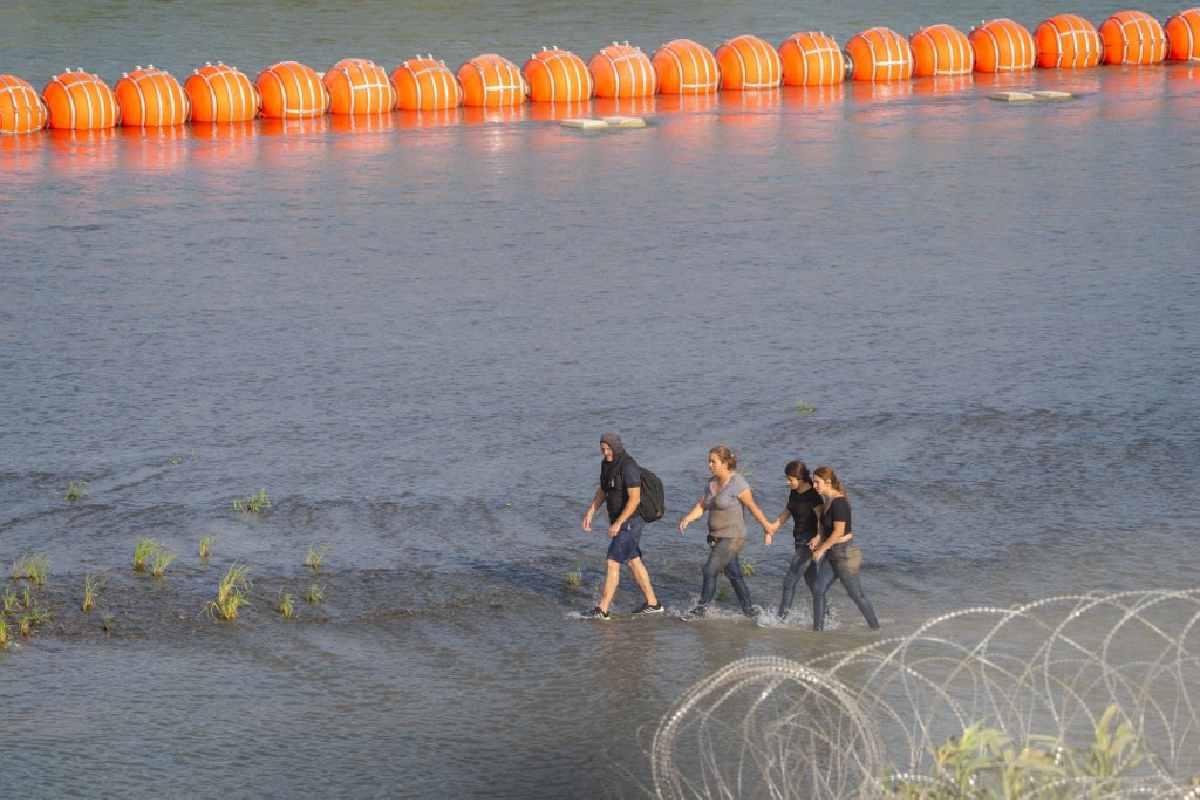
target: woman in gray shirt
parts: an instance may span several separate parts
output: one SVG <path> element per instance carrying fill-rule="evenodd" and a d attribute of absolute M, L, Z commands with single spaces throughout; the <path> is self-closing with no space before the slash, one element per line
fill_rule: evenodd
<path fill-rule="evenodd" d="M 723 571 L 730 581 L 746 616 L 753 616 L 750 591 L 743 578 L 738 556 L 745 543 L 746 529 L 743 509 L 748 509 L 765 531 L 773 532 L 772 525 L 754 501 L 750 487 L 742 476 L 736 472 L 737 459 L 728 447 L 721 445 L 710 449 L 708 456 L 708 465 L 713 477 L 709 482 L 704 497 L 679 521 L 679 530 L 682 535 L 688 526 L 708 511 L 708 543 L 711 551 L 702 570 L 703 580 L 699 604 L 690 612 L 690 616 L 703 616 L 716 592 L 717 576 Z"/>

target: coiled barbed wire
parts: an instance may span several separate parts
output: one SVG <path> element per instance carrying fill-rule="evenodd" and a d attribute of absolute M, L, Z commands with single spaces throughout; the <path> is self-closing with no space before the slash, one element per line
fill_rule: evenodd
<path fill-rule="evenodd" d="M 1065 594 L 1011 608 L 973 607 L 932 618 L 912 634 L 802 661 L 776 657 L 750 657 L 732 663 L 688 689 L 659 723 L 651 745 L 653 788 L 659 798 L 973 798 L 1200 798 L 1200 718 L 1193 693 L 1200 690 L 1200 590 Z M 976 756 L 987 751 L 995 757 L 985 764 Z"/>

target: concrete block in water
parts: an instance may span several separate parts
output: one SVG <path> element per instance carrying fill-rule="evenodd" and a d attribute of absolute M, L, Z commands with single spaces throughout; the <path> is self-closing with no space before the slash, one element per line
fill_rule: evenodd
<path fill-rule="evenodd" d="M 1042 101 L 1059 101 L 1073 98 L 1073 95 L 1069 92 L 1053 90 L 1042 90 L 1032 92 L 1033 97 L 1037 100 Z"/>
<path fill-rule="evenodd" d="M 584 118 L 570 118 L 562 120 L 560 124 L 563 127 L 583 129 L 599 129 L 609 127 L 609 123 L 603 120 Z"/>
<path fill-rule="evenodd" d="M 611 127 L 630 128 L 644 128 L 647 124 L 644 118 L 639 117 L 621 116 L 608 116 L 601 119 Z"/>
<path fill-rule="evenodd" d="M 990 99 L 1003 102 L 1023 102 L 1036 100 L 1034 94 L 1026 92 L 1009 91 L 996 93 L 989 95 Z"/>

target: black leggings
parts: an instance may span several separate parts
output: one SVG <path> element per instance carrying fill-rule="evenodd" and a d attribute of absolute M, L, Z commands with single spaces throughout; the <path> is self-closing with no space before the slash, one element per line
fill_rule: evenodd
<path fill-rule="evenodd" d="M 815 576 L 815 572 L 805 569 L 811 562 L 812 553 L 807 542 L 797 541 L 795 551 L 783 581 L 782 596 L 778 614 L 781 620 L 786 618 L 792 606 L 796 589 L 801 577 L 804 576 L 811 590 Z"/>
<path fill-rule="evenodd" d="M 741 567 L 738 555 L 744 543 L 745 539 L 717 538 L 709 536 L 708 541 L 710 548 L 710 554 L 702 569 L 703 580 L 700 601 L 701 606 L 707 605 L 716 594 L 717 577 L 723 572 L 729 580 L 744 612 L 751 613 L 751 598 L 750 591 L 742 575 Z"/>
<path fill-rule="evenodd" d="M 813 630 L 823 631 L 827 604 L 826 596 L 829 589 L 836 580 L 841 580 L 848 594 L 863 615 L 870 629 L 879 629 L 879 624 L 873 608 L 862 589 L 857 572 L 851 572 L 845 559 L 845 544 L 832 546 L 820 562 L 812 564 L 808 571 L 815 575 L 809 583 L 813 599 Z"/>

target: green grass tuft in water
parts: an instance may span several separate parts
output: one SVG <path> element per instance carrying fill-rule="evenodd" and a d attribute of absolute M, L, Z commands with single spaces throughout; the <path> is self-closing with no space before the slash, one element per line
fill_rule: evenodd
<path fill-rule="evenodd" d="M 324 592 L 324 586 L 314 583 L 309 586 L 305 593 L 304 598 L 307 603 L 311 605 L 316 605 L 322 603 L 325 597 Z"/>
<path fill-rule="evenodd" d="M 135 572 L 145 572 L 148 560 L 152 559 L 160 547 L 159 543 L 155 539 L 143 538 L 136 543 L 132 563 L 132 567 Z"/>
<path fill-rule="evenodd" d="M 162 546 L 160 546 L 154 551 L 151 572 L 152 576 L 158 578 L 163 577 L 170 564 L 176 559 L 175 555 Z"/>
<path fill-rule="evenodd" d="M 70 481 L 64 499 L 68 502 L 76 502 L 88 495 L 88 484 L 85 482 Z"/>
<path fill-rule="evenodd" d="M 256 494 L 243 498 L 238 498 L 233 501 L 233 510 L 242 513 L 260 513 L 272 507 L 266 489 L 260 489 Z"/>
<path fill-rule="evenodd" d="M 752 577 L 756 572 L 752 561 L 747 560 L 743 560 L 740 562 L 741 568 L 741 573 L 743 577 Z"/>
<path fill-rule="evenodd" d="M 237 619 L 241 607 L 249 604 L 247 596 L 251 584 L 248 576 L 249 568 L 245 565 L 236 563 L 231 565 L 219 582 L 218 587 L 217 598 L 206 605 L 204 610 L 212 617 L 228 621 L 232 621 Z"/>
<path fill-rule="evenodd" d="M 318 546 L 310 545 L 303 563 L 315 573 L 319 571 L 329 550 L 329 545 L 322 544 Z"/>
<path fill-rule="evenodd" d="M 83 598 L 81 604 L 81 609 L 84 613 L 88 613 L 94 609 L 100 588 L 100 581 L 95 575 L 89 574 L 84 577 L 83 592 Z"/>
<path fill-rule="evenodd" d="M 12 564 L 10 575 L 16 579 L 23 579 L 31 582 L 40 587 L 45 585 L 49 572 L 49 561 L 47 556 L 43 554 L 26 554 Z"/>
<path fill-rule="evenodd" d="M 281 592 L 277 605 L 277 611 L 286 619 L 292 619 L 296 617 L 294 597 L 291 593 Z"/>
<path fill-rule="evenodd" d="M 796 413 L 800 416 L 810 416 L 816 413 L 816 407 L 804 402 L 801 402 L 796 405 Z"/>
<path fill-rule="evenodd" d="M 198 552 L 199 556 L 202 560 L 206 560 L 211 556 L 214 541 L 214 537 L 210 535 L 201 537 L 198 547 Z"/>

